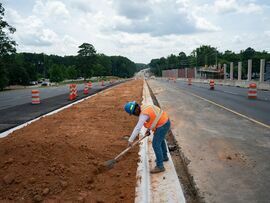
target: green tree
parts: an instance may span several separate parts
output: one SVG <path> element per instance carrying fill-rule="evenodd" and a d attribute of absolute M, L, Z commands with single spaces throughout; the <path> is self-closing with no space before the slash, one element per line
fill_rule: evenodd
<path fill-rule="evenodd" d="M 72 66 L 68 66 L 67 69 L 67 78 L 70 79 L 76 79 L 77 77 L 77 71 L 75 66 L 73 64 Z"/>
<path fill-rule="evenodd" d="M 63 81 L 64 77 L 63 79 L 63 74 L 61 66 L 57 65 L 58 64 L 54 64 L 50 67 L 49 72 L 49 78 L 51 82 L 59 82 Z"/>
<path fill-rule="evenodd" d="M 123 77 L 132 77 L 136 71 L 136 67 L 135 63 L 129 60 L 128 58 L 120 56 L 111 56 L 112 69 L 112 73 L 114 76 Z"/>
<path fill-rule="evenodd" d="M 86 57 L 90 56 L 94 56 L 96 53 L 96 51 L 93 45 L 88 43 L 83 43 L 83 44 L 79 46 L 78 56 Z"/>
<path fill-rule="evenodd" d="M 179 60 L 178 62 L 178 57 L 176 55 L 172 54 L 171 55 L 167 57 L 167 63 L 170 69 L 173 69 L 178 68 Z"/>
<path fill-rule="evenodd" d="M 9 69 L 8 75 L 9 79 L 9 83 L 11 84 L 18 85 L 28 85 L 30 81 L 29 75 L 28 74 L 24 67 L 20 64 L 19 63 L 16 63 L 12 64 L 8 67 Z"/>
<path fill-rule="evenodd" d="M 216 56 L 218 53 L 217 49 L 208 45 L 203 45 L 196 49 L 197 59 L 197 61 L 199 66 L 210 65 L 215 65 L 216 63 Z"/>
<path fill-rule="evenodd" d="M 9 81 L 8 78 L 6 69 L 0 64 L 0 90 L 4 90 L 2 89 L 7 86 Z"/>
<path fill-rule="evenodd" d="M 253 59 L 253 57 L 254 57 L 256 52 L 255 51 L 253 48 L 249 47 L 245 50 L 240 52 L 241 56 L 241 59 L 244 60 Z"/>
<path fill-rule="evenodd" d="M 79 46 L 78 57 L 78 65 L 81 73 L 84 78 L 85 79 L 92 76 L 94 73 L 94 72 L 93 68 L 96 63 L 96 51 L 93 45 L 88 43 L 83 43 L 83 44 Z"/>
<path fill-rule="evenodd" d="M 0 88 L 2 91 L 4 87 L 8 85 L 8 72 L 5 67 L 5 57 L 3 56 L 16 52 L 16 47 L 15 49 L 16 43 L 16 42 L 10 38 L 9 34 L 13 34 L 16 30 L 15 28 L 11 26 L 3 19 L 5 10 L 1 2 L 0 5 Z"/>
<path fill-rule="evenodd" d="M 106 76 L 107 71 L 105 67 L 100 64 L 95 64 L 93 68 L 94 73 L 92 74 L 95 76 Z"/>
<path fill-rule="evenodd" d="M 109 56 L 107 56 L 103 54 L 98 54 L 97 57 L 97 63 L 103 66 L 104 68 L 103 75 L 105 76 L 112 75 L 112 64 Z"/>
<path fill-rule="evenodd" d="M 180 67 L 178 68 L 183 68 L 187 67 L 189 63 L 188 62 L 188 58 L 184 52 L 180 52 L 178 56 L 179 63 Z"/>
<path fill-rule="evenodd" d="M 0 56 L 7 55 L 5 54 L 15 53 L 16 51 L 16 47 L 15 49 L 16 43 L 16 42 L 9 37 L 9 33 L 12 34 L 16 31 L 16 29 L 8 24 L 4 19 L 3 20 L 5 10 L 2 5 L 2 3 L 0 3 Z"/>

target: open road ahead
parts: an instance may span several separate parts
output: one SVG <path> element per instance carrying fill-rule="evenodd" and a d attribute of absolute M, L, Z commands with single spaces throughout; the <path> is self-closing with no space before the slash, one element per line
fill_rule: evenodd
<path fill-rule="evenodd" d="M 188 85 L 186 81 L 178 81 L 175 83 L 171 81 L 169 82 L 174 85 L 180 89 L 189 93 L 197 96 L 197 98 L 202 97 L 213 102 L 223 106 L 232 110 L 239 113 L 249 117 L 265 124 L 270 125 L 270 91 L 266 91 L 258 90 L 258 99 L 255 100 L 247 98 L 247 94 L 248 90 L 247 88 L 233 87 L 231 86 L 215 85 L 215 90 L 209 90 L 209 84 L 197 83 L 192 83 L 192 85 Z M 160 82 L 169 83 L 164 80 L 160 80 Z"/>
<path fill-rule="evenodd" d="M 242 89 L 219 86 L 214 91 L 208 90 L 207 86 L 198 84 L 189 86 L 184 82 L 168 82 L 160 80 L 149 80 L 148 83 L 160 105 L 163 110 L 167 111 L 172 122 L 172 131 L 182 153 L 190 175 L 199 194 L 206 202 L 224 202 L 231 203 L 240 202 L 242 203 L 269 202 L 270 196 L 269 190 L 270 186 L 270 164 L 269 160 L 270 148 L 270 129 L 269 125 L 270 105 L 270 101 L 260 100 L 249 100 L 241 91 L 246 92 L 246 89 Z M 259 97 L 268 97 L 269 92 L 262 92 Z M 240 91 L 238 95 L 236 91 Z"/>
<path fill-rule="evenodd" d="M 0 92 L 0 110 L 27 103 L 31 103 L 31 90 L 34 89 L 38 89 L 40 92 L 40 98 L 41 100 L 49 98 L 63 94 L 69 94 L 69 85 L 60 85 L 62 86 L 42 87 L 36 88 L 38 87 L 36 87 L 16 90 L 4 91 Z M 84 84 L 78 84 L 77 87 L 78 91 L 79 91 L 83 90 L 84 86 Z M 93 83 L 93 88 L 97 88 L 98 84 L 97 83 Z"/>

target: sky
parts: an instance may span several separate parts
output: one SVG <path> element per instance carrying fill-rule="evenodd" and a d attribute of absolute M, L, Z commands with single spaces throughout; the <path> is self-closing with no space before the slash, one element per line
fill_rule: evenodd
<path fill-rule="evenodd" d="M 18 44 L 17 52 L 30 52 L 63 55 L 77 55 L 78 46 L 85 42 L 93 44 L 98 53 L 103 53 L 107 55 L 120 55 L 125 56 L 137 63 L 149 63 L 151 59 L 163 57 L 183 51 L 187 54 L 201 45 L 211 45 L 220 51 L 231 50 L 236 52 L 251 47 L 259 51 L 265 50 L 270 52 L 270 0 L 264 0 L 14 0 L 13 0 L 1 0 L 5 10 L 5 20 L 17 29 L 16 33 L 12 36 Z"/>

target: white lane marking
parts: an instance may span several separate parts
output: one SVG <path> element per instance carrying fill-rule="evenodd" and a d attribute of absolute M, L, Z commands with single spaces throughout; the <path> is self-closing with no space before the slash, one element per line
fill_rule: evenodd
<path fill-rule="evenodd" d="M 233 92 L 222 90 L 221 91 L 223 92 L 235 95 L 240 95 L 238 94 Z"/>
<path fill-rule="evenodd" d="M 188 92 L 182 89 L 181 90 L 187 94 L 194 96 L 203 100 L 217 106 L 226 110 L 237 115 L 249 120 L 255 123 L 265 127 L 269 129 L 270 129 L 270 125 L 268 125 L 259 121 L 256 120 L 247 116 L 237 112 L 224 106 L 219 104 L 207 99 L 197 95 L 193 93 Z"/>
<path fill-rule="evenodd" d="M 235 114 L 251 121 L 267 128 L 270 129 L 270 125 L 268 125 L 259 121 L 256 120 L 247 116 L 237 112 L 224 106 L 219 104 L 207 99 L 197 95 L 193 93 L 188 92 L 184 90 L 183 91 L 190 95 L 194 96 L 208 102 L 217 106 L 231 112 Z"/>

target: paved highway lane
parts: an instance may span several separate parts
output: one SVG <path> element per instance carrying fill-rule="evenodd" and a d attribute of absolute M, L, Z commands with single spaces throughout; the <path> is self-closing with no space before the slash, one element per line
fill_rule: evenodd
<path fill-rule="evenodd" d="M 247 97 L 248 89 L 248 88 L 237 87 L 231 86 L 227 86 L 223 85 L 215 84 L 215 89 L 216 91 L 220 91 L 229 94 L 238 95 L 240 96 Z M 270 101 L 270 91 L 261 90 L 257 90 L 257 95 L 259 100 L 261 100 Z M 192 83 L 193 86 L 199 87 L 207 89 L 209 89 L 209 84 L 203 83 Z M 183 84 L 186 84 L 186 82 L 184 81 L 176 81 Z"/>
<path fill-rule="evenodd" d="M 34 88 L 30 88 L 17 90 L 5 91 L 0 92 L 0 110 L 28 103 L 31 103 L 31 90 L 34 89 L 39 89 L 41 102 L 43 101 L 41 100 L 64 94 L 66 94 L 68 98 L 69 90 L 69 85 L 63 85 L 61 86 L 48 87 Z M 82 91 L 84 87 L 84 84 L 78 84 L 77 89 L 78 87 L 78 91 Z M 98 88 L 99 84 L 95 83 L 93 83 L 93 88 L 96 89 Z"/>
<path fill-rule="evenodd" d="M 217 85 L 215 86 L 215 90 L 210 90 L 208 84 L 201 84 L 197 83 L 189 86 L 186 82 L 182 81 L 178 81 L 175 83 L 170 81 L 171 85 L 172 85 L 185 91 L 214 102 L 225 107 L 256 120 L 265 124 L 270 125 L 270 91 L 259 91 L 259 99 L 255 100 L 249 99 L 247 97 L 247 89 L 243 88 L 234 87 Z M 163 83 L 169 83 L 164 80 L 159 81 Z M 266 99 L 260 99 L 264 97 Z"/>
<path fill-rule="evenodd" d="M 157 80 L 149 80 L 148 82 L 162 109 L 168 113 L 172 123 L 172 131 L 184 161 L 200 196 L 204 198 L 205 202 L 209 202 L 244 203 L 269 202 L 270 196 L 269 190 L 270 186 L 270 164 L 269 160 L 270 148 L 270 128 L 252 121 L 208 101 L 203 98 L 234 108 L 239 112 L 253 115 L 256 119 L 260 119 L 266 122 L 269 117 L 269 102 L 263 101 L 250 101 L 245 97 L 226 93 L 219 91 L 211 91 L 205 88 L 187 85 L 181 82 L 174 83 Z M 251 107 L 254 111 L 246 110 Z"/>
<path fill-rule="evenodd" d="M 21 124 L 38 117 L 61 107 L 83 98 L 90 95 L 94 94 L 107 88 L 113 85 L 121 83 L 121 81 L 119 81 L 111 85 L 101 86 L 97 84 L 93 85 L 93 88 L 89 90 L 89 94 L 84 96 L 83 91 L 83 85 L 79 85 L 78 92 L 78 98 L 73 101 L 69 101 L 68 98 L 69 94 L 69 90 L 67 86 L 55 87 L 41 88 L 40 90 L 44 97 L 41 97 L 41 104 L 37 105 L 31 105 L 31 93 L 29 96 L 29 92 L 31 92 L 31 89 L 24 90 L 20 92 L 18 97 L 18 91 L 5 92 L 10 94 L 2 98 L 0 103 L 1 107 L 0 112 L 0 133 L 5 131 L 11 128 Z"/>

